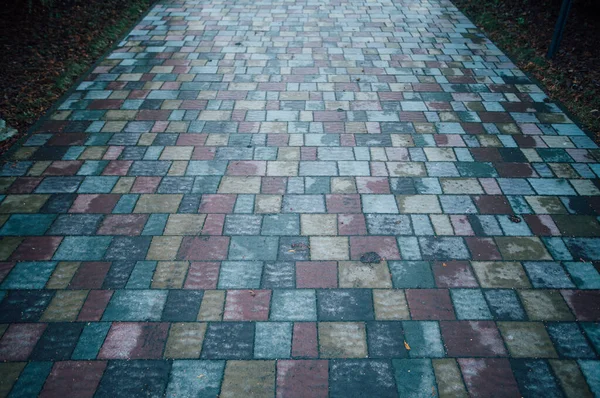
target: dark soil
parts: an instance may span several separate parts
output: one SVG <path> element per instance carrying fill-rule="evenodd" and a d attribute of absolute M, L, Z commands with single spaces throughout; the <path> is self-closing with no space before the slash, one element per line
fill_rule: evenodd
<path fill-rule="evenodd" d="M 552 100 L 560 101 L 568 110 L 577 119 L 596 141 L 600 143 L 600 0 L 573 0 L 572 5 L 560 49 L 552 60 L 547 60 L 545 56 L 549 47 L 562 0 L 452 0 L 454 4 L 477 24 L 491 40 L 508 53 L 518 66 L 539 81 Z"/>
<path fill-rule="evenodd" d="M 75 80 L 89 68 L 98 57 L 112 45 L 138 19 L 154 0 L 18 0 L 4 2 L 0 8 L 0 80 L 0 117 L 6 120 L 8 125 L 18 129 L 20 137 L 72 84 Z M 0 154 L 19 138 L 15 137 L 7 142 L 0 143 Z"/>

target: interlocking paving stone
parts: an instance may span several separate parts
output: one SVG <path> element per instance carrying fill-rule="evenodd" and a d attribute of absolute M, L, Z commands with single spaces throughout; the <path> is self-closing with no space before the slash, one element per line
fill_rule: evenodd
<path fill-rule="evenodd" d="M 5 396 L 301 396 L 600 396 L 600 292 L 599 149 L 545 94 L 449 2 L 423 0 L 342 2 L 302 0 L 279 2 L 165 0 L 154 4 L 147 14 L 15 150 L 5 155 L 0 172 L 0 376 L 0 395 Z M 380 262 L 360 262 L 370 252 Z"/>

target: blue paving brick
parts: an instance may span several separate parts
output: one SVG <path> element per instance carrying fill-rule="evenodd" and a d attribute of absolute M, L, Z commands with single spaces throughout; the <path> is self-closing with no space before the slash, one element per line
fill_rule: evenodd
<path fill-rule="evenodd" d="M 524 262 L 523 265 L 533 286 L 537 288 L 573 288 L 575 287 L 560 263 L 554 262 Z"/>
<path fill-rule="evenodd" d="M 553 341 L 558 354 L 562 357 L 579 359 L 583 358 L 592 359 L 596 357 L 593 350 L 588 343 L 582 332 L 576 323 L 550 323 L 546 326 L 550 337 Z"/>
<path fill-rule="evenodd" d="M 10 393 L 10 397 L 19 398 L 25 398 L 34 396 L 38 396 L 41 391 L 47 376 L 50 373 L 53 363 L 49 361 L 42 362 L 29 362 L 17 380 Z"/>
<path fill-rule="evenodd" d="M 85 325 L 80 337 L 71 357 L 74 360 L 91 360 L 96 359 L 98 353 L 110 328 L 111 324 L 103 322 L 92 322 Z"/>
<path fill-rule="evenodd" d="M 4 224 L 0 230 L 0 236 L 30 236 L 43 235 L 48 229 L 56 217 L 54 214 L 13 214 Z"/>
<path fill-rule="evenodd" d="M 167 298 L 167 291 L 157 290 L 119 290 L 114 293 L 102 317 L 102 321 L 159 321 Z"/>
<path fill-rule="evenodd" d="M 257 322 L 255 331 L 254 358 L 271 359 L 282 359 L 289 358 L 291 354 L 292 334 L 292 323 L 288 322 Z"/>
<path fill-rule="evenodd" d="M 450 291 L 457 319 L 462 320 L 473 320 L 492 319 L 492 315 L 481 291 L 476 289 L 452 289 Z"/>
<path fill-rule="evenodd" d="M 222 263 L 219 276 L 218 287 L 221 289 L 254 289 L 260 287 L 263 263 L 258 261 L 226 261 Z"/>
<path fill-rule="evenodd" d="M 21 262 L 16 264 L 9 274 L 4 280 L 0 286 L 3 289 L 43 289 L 55 268 L 57 263 L 52 261 L 47 261 L 45 262 Z"/>
<path fill-rule="evenodd" d="M 435 287 L 435 284 L 432 271 L 429 262 L 423 261 L 389 261 L 388 264 L 392 277 L 393 285 L 396 288 L 431 288 Z"/>
<path fill-rule="evenodd" d="M 394 359 L 392 362 L 394 367 L 396 383 L 399 396 L 426 398 L 437 395 L 437 388 L 431 360 L 427 359 Z"/>

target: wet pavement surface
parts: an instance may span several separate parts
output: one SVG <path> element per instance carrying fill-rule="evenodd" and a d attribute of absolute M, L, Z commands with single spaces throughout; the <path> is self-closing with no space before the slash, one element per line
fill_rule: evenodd
<path fill-rule="evenodd" d="M 405 0 L 299 1 L 189 1 L 160 2 L 74 90 L 23 144 L 5 158 L 0 174 L 0 396 L 23 397 L 89 396 L 250 397 L 393 397 L 589 397 L 600 394 L 600 222 L 600 149 L 448 1 Z"/>

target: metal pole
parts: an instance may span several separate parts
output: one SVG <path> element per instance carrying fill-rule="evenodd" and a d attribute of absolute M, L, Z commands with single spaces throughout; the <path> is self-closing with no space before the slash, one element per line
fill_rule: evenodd
<path fill-rule="evenodd" d="M 546 56 L 549 59 L 553 58 L 553 57 L 557 51 L 562 38 L 568 15 L 572 4 L 572 0 L 563 0 L 559 16 L 556 23 L 555 28 L 550 46 Z"/>

